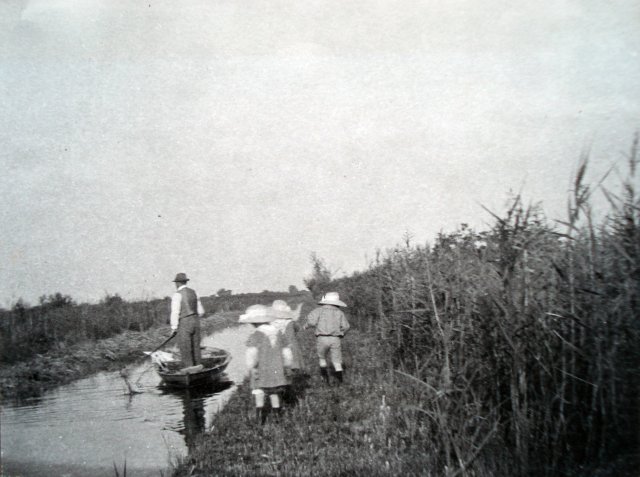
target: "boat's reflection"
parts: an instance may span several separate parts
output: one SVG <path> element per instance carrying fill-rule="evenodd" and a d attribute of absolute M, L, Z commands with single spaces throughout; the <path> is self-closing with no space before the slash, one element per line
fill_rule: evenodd
<path fill-rule="evenodd" d="M 199 435 L 206 431 L 206 419 L 205 404 L 208 399 L 228 389 L 233 385 L 233 381 L 227 378 L 224 374 L 222 379 L 211 383 L 193 387 L 182 388 L 160 387 L 161 394 L 168 394 L 180 398 L 183 405 L 183 419 L 184 427 L 177 431 L 184 437 L 189 453 L 191 452 Z"/>

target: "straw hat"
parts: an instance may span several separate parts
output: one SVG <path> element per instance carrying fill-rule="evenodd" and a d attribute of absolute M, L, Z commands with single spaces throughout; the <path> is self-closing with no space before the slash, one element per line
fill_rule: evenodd
<path fill-rule="evenodd" d="M 344 302 L 340 300 L 339 294 L 336 292 L 327 292 L 322 298 L 319 302 L 319 304 L 325 304 L 332 305 L 340 307 L 347 307 L 347 306 Z"/>
<path fill-rule="evenodd" d="M 287 303 L 283 300 L 275 300 L 271 306 L 271 310 L 272 314 L 278 319 L 284 319 L 288 320 L 293 319 L 293 312 Z"/>
<path fill-rule="evenodd" d="M 178 273 L 173 281 L 174 282 L 185 282 L 189 281 L 185 273 Z"/>
<path fill-rule="evenodd" d="M 241 314 L 239 318 L 239 323 L 267 323 L 271 322 L 276 319 L 274 315 L 272 310 L 268 307 L 264 305 L 256 304 L 257 305 L 252 305 L 247 308 L 244 314 Z"/>

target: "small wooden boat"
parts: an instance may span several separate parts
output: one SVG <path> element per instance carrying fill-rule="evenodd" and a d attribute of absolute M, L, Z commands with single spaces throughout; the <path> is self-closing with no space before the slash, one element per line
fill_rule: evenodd
<path fill-rule="evenodd" d="M 184 368 L 178 356 L 174 356 L 174 360 L 169 361 L 163 360 L 153 360 L 158 374 L 161 378 L 164 385 L 172 387 L 190 387 L 219 381 L 231 359 L 230 353 L 225 350 L 217 348 L 205 348 L 203 352 L 201 364 Z"/>

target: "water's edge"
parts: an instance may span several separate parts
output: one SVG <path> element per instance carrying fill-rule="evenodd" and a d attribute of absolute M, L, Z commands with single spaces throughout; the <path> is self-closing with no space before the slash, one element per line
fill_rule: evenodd
<path fill-rule="evenodd" d="M 251 330 L 248 326 L 226 327 L 204 338 L 202 345 L 227 349 L 233 356 L 226 373 L 233 383 L 188 390 L 172 391 L 159 386 L 160 380 L 154 370 L 149 371 L 149 361 L 138 365 L 131 372 L 131 381 L 138 381 L 143 393 L 129 396 L 118 371 L 105 371 L 50 390 L 39 396 L 23 400 L 17 404 L 3 404 L 1 433 L 2 463 L 2 475 L 44 476 L 57 475 L 81 476 L 86 475 L 114 475 L 114 468 L 118 468 L 121 474 L 125 463 L 128 471 L 136 475 L 159 475 L 160 471 L 165 472 L 174 460 L 187 455 L 197 436 L 210 428 L 214 415 L 224 407 L 246 375 L 244 364 L 244 344 Z"/>
<path fill-rule="evenodd" d="M 16 403 L 42 394 L 57 387 L 92 375 L 100 371 L 118 370 L 131 364 L 145 359 L 143 351 L 155 348 L 170 336 L 169 326 L 160 326 L 142 332 L 128 331 L 112 337 L 96 341 L 88 341 L 66 348 L 51 351 L 28 361 L 7 365 L 0 364 L 0 393 L 3 403 Z M 208 334 L 237 325 L 237 312 L 226 312 L 208 316 L 202 319 L 201 323 L 203 334 Z"/>

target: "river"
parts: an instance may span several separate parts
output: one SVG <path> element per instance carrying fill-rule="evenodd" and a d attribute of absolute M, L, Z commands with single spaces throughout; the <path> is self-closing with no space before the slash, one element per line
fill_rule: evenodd
<path fill-rule="evenodd" d="M 46 477 L 56 476 L 105 476 L 124 475 L 125 461 L 127 475 L 152 476 L 168 475 L 170 464 L 177 456 L 186 456 L 195 436 L 210 429 L 214 416 L 226 403 L 246 374 L 244 363 L 244 343 L 253 329 L 248 325 L 222 330 L 204 338 L 202 342 L 204 346 L 223 348 L 231 353 L 232 359 L 226 370 L 230 382 L 226 384 L 207 386 L 198 389 L 169 391 L 159 386 L 160 380 L 147 359 L 131 369 L 131 382 L 137 381 L 142 393 L 128 396 L 123 379 L 118 372 L 100 373 L 57 388 L 39 397 L 26 400 L 18 404 L 3 403 L 0 419 L 0 440 L 2 476 Z"/>

